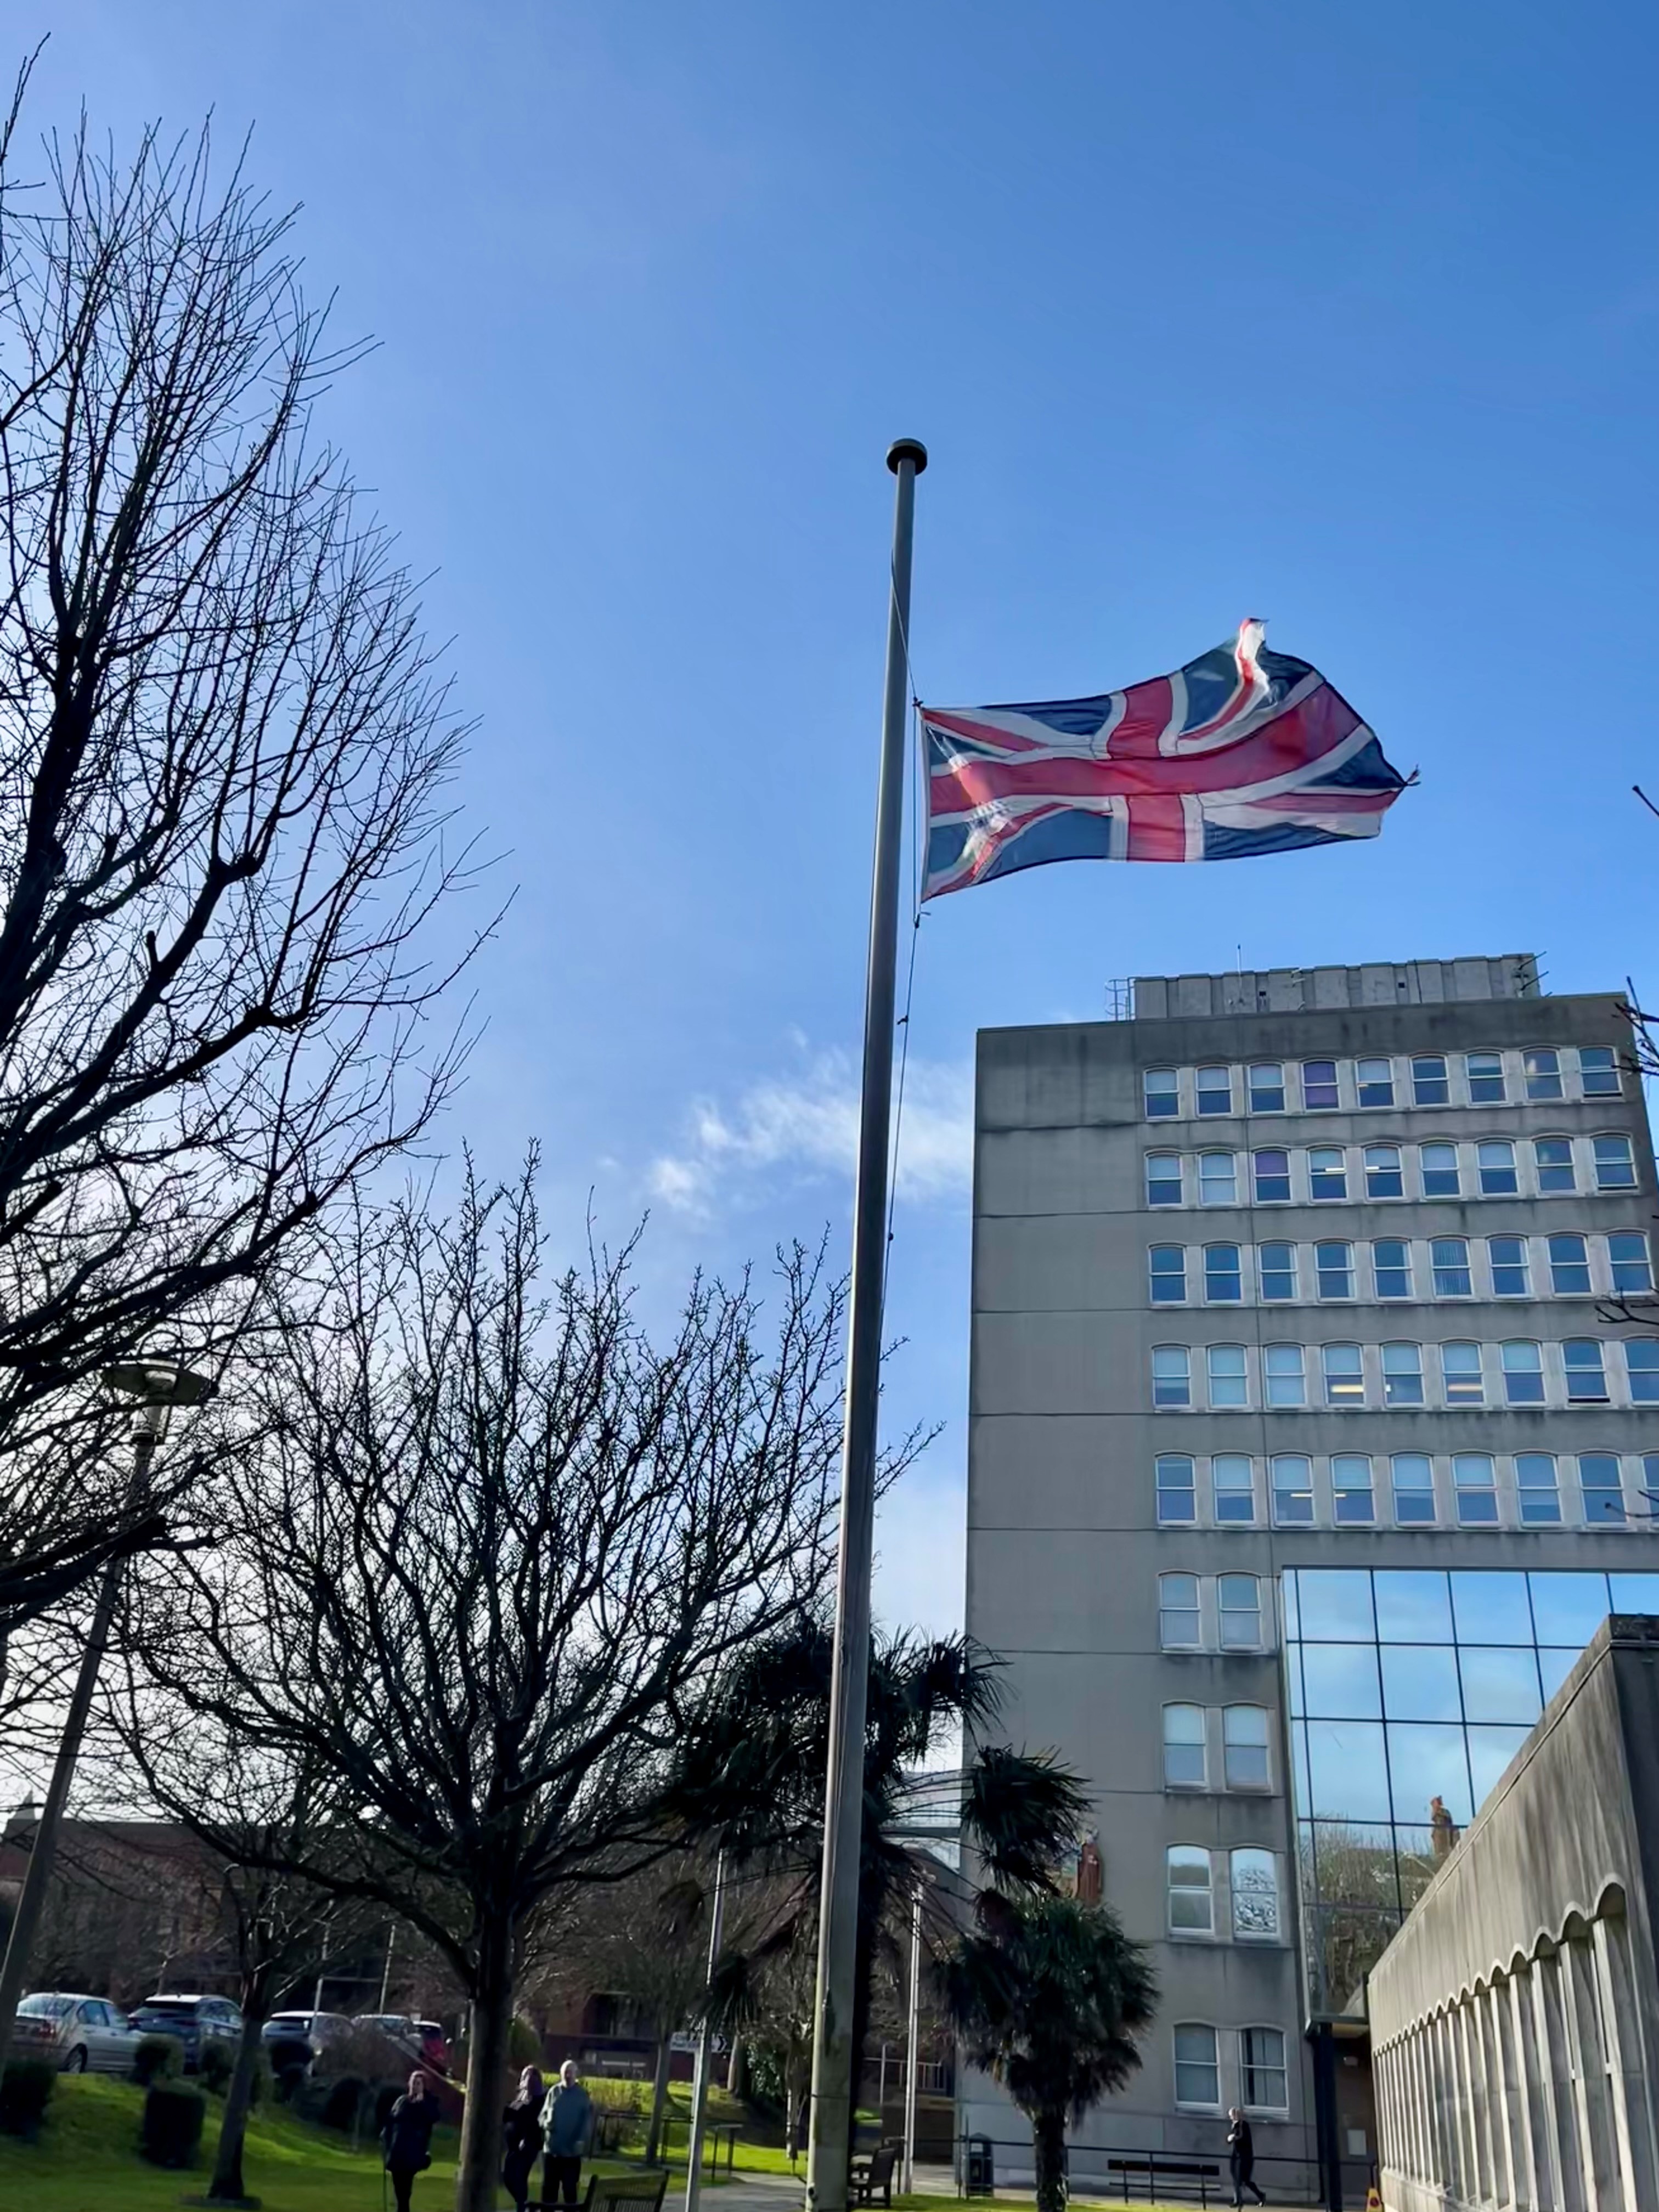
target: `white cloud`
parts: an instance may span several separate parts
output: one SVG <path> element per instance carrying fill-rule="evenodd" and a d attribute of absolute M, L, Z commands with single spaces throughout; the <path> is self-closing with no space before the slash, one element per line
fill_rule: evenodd
<path fill-rule="evenodd" d="M 761 1080 L 748 1086 L 729 1107 L 707 1098 L 694 1103 L 683 1148 L 653 1159 L 647 1177 L 652 1196 L 676 1211 L 707 1215 L 720 1191 L 739 1180 L 780 1173 L 851 1179 L 856 1159 L 860 1093 L 858 1065 L 838 1048 L 813 1055 L 798 1074 Z M 894 1186 L 901 1203 L 965 1198 L 971 1188 L 972 1079 L 967 1065 L 911 1060 L 906 1074 Z"/>

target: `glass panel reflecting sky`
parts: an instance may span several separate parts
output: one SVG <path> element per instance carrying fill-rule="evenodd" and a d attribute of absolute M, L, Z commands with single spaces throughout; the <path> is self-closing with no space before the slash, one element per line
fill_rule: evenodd
<path fill-rule="evenodd" d="M 1282 1577 L 1292 1776 L 1310 2010 L 1329 2014 L 1348 2008 L 1368 1970 L 1526 1739 L 1528 1731 L 1609 1611 L 1659 1613 L 1659 1574 L 1354 1569 L 1287 1571 Z"/>

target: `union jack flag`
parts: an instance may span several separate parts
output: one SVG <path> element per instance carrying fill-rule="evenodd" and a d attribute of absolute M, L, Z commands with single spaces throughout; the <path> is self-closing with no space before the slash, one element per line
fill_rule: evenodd
<path fill-rule="evenodd" d="M 1213 861 L 1372 835 L 1407 781 L 1387 760 L 1375 735 L 1340 694 L 1306 662 L 1266 649 L 1261 622 L 1245 621 L 1236 637 L 1172 673 L 1102 697 L 957 710 L 921 708 L 929 787 L 926 898 L 1049 861 L 1076 858 L 1170 862 Z"/>

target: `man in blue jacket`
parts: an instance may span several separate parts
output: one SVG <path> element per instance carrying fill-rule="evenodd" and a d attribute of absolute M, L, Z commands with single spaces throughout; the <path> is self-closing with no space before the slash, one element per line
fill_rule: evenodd
<path fill-rule="evenodd" d="M 580 2082 L 574 2061 L 567 2059 L 543 2106 L 544 2151 L 544 2201 L 550 2205 L 561 2202 L 567 2208 L 577 2207 L 580 2165 L 592 2141 L 595 2114 L 592 2099 Z"/>

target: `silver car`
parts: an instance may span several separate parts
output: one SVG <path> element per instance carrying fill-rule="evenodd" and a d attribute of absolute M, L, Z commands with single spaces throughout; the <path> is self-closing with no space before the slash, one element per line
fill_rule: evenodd
<path fill-rule="evenodd" d="M 48 2059 L 66 2072 L 94 2071 L 125 2075 L 131 2072 L 139 2035 L 123 2012 L 103 1998 L 66 1993 L 38 1993 L 26 1996 L 17 2007 L 13 2047 L 15 2056 Z"/>

